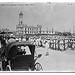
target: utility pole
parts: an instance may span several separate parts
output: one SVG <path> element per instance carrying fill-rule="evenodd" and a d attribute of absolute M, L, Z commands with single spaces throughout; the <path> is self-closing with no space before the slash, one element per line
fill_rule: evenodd
<path fill-rule="evenodd" d="M 74 33 L 74 25 L 73 27 L 73 35 Z"/>
<path fill-rule="evenodd" d="M 48 26 L 47 28 L 47 35 L 48 33 Z"/>
<path fill-rule="evenodd" d="M 53 35 L 53 31 L 54 33 L 53 25 L 52 27 L 52 37 Z"/>

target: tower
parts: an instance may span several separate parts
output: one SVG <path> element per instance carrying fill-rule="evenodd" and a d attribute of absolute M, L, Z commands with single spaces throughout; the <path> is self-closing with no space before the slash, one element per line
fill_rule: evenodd
<path fill-rule="evenodd" d="M 23 22 L 23 14 L 24 13 L 20 12 L 19 17 L 19 24 L 22 24 Z"/>

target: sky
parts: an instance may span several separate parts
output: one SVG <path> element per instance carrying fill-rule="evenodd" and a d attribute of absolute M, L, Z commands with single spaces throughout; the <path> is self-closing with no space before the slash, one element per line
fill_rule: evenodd
<path fill-rule="evenodd" d="M 53 27 L 55 31 L 69 31 L 73 32 L 73 31 L 75 24 L 75 3 L 57 3 L 53 2 L 55 3 L 45 2 L 47 3 L 0 3 L 0 28 L 9 28 L 11 30 L 16 30 L 16 25 L 20 24 L 19 23 L 19 13 L 22 12 L 23 12 L 23 23 L 29 26 L 31 25 L 36 26 L 39 24 L 40 25 L 42 25 L 42 27 L 45 31 L 46 29 L 50 30 L 53 28 L 51 27 Z"/>

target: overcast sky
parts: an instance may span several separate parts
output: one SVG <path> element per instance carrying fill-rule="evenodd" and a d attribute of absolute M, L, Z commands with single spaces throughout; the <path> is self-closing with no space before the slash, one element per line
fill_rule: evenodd
<path fill-rule="evenodd" d="M 75 26 L 75 4 L 73 3 L 31 3 L 33 4 L 29 3 L 28 6 L 26 2 L 25 5 L 23 2 L 21 5 L 17 4 L 18 5 L 12 5 L 12 3 L 2 4 L 1 2 L 0 7 L 0 27 L 3 28 L 8 28 L 14 30 L 16 30 L 16 26 L 19 22 L 19 13 L 22 11 L 24 15 L 23 16 L 23 22 L 24 24 L 36 26 L 37 24 L 42 25 L 43 29 L 47 29 L 47 26 L 49 30 L 53 27 L 55 30 L 60 31 L 71 31 L 69 30 L 73 31 L 73 26 Z"/>

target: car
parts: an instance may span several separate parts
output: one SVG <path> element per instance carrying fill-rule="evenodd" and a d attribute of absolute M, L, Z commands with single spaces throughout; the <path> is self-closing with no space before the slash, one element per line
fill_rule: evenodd
<path fill-rule="evenodd" d="M 4 56 L 0 57 L 2 58 L 2 67 L 3 71 L 42 71 L 43 69 L 40 63 L 36 61 L 38 60 L 37 59 L 41 57 L 43 55 L 41 54 L 37 54 L 39 55 L 35 56 L 35 45 L 34 45 L 30 42 L 26 41 L 22 42 L 24 41 L 20 42 L 12 42 L 7 45 L 4 51 Z"/>

